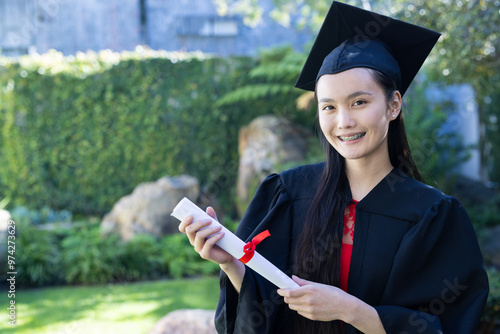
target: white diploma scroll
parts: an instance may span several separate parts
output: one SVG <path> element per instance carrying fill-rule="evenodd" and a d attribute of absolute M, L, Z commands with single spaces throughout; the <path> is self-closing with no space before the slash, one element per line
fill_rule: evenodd
<path fill-rule="evenodd" d="M 193 222 L 196 221 L 208 219 L 212 221 L 211 226 L 222 226 L 222 230 L 224 233 L 224 237 L 216 243 L 220 247 L 239 260 L 245 254 L 243 250 L 246 243 L 240 239 L 201 209 L 187 198 L 183 198 L 174 209 L 171 215 L 181 221 L 190 214 L 193 218 Z M 249 267 L 280 288 L 290 288 L 299 287 L 299 285 L 256 251 L 255 250 L 254 256 L 245 264 Z"/>

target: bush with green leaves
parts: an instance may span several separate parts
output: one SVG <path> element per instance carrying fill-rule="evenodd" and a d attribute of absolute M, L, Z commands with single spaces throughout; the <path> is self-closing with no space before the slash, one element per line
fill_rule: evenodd
<path fill-rule="evenodd" d="M 247 58 L 215 58 L 196 53 L 170 53 L 159 51 L 143 50 L 118 54 L 107 51 L 64 57 L 61 53 L 51 52 L 44 55 L 24 56 L 17 60 L 0 57 L 0 185 L 5 195 L 12 199 L 14 205 L 27 205 L 38 210 L 45 205 L 57 210 L 68 210 L 76 214 L 104 214 L 121 197 L 129 193 L 141 182 L 152 181 L 166 175 L 190 174 L 198 178 L 202 185 L 230 208 L 236 173 L 238 129 L 257 116 L 275 112 L 273 105 L 293 105 L 293 101 L 275 100 L 276 104 L 263 101 L 257 103 L 218 106 L 217 101 L 228 92 L 248 81 L 247 73 L 255 64 L 255 60 Z"/>
<path fill-rule="evenodd" d="M 419 82 L 411 87 L 405 96 L 405 104 L 404 108 L 405 126 L 412 154 L 416 164 L 426 182 L 430 185 L 436 187 L 445 192 L 451 192 L 453 188 L 454 178 L 458 176 L 457 166 L 466 161 L 469 157 L 469 151 L 470 147 L 465 146 L 459 133 L 447 131 L 443 131 L 443 127 L 447 119 L 450 106 L 445 103 L 439 104 L 432 104 L 427 101 L 425 93 L 428 86 L 427 82 Z"/>
<path fill-rule="evenodd" d="M 70 284 L 101 284 L 114 281 L 116 276 L 123 273 L 123 266 L 121 261 L 124 251 L 124 247 L 118 235 L 114 234 L 106 236 L 101 236 L 98 228 L 83 228 L 75 231 L 64 239 L 61 244 L 62 264 L 66 282 Z"/>
<path fill-rule="evenodd" d="M 160 243 L 155 236 L 144 234 L 135 236 L 123 245 L 124 248 L 120 255 L 120 260 L 121 268 L 115 274 L 120 281 L 130 281 L 152 279 L 157 279 L 166 273 L 166 267 L 162 261 L 162 252 Z"/>
<path fill-rule="evenodd" d="M 432 105 L 426 100 L 425 91 L 429 83 L 417 81 L 406 94 L 404 99 L 405 103 L 404 112 L 406 130 L 414 158 L 428 184 L 440 187 L 453 182 L 454 170 L 456 166 L 468 159 L 468 149 L 463 145 L 459 133 L 441 131 L 447 119 L 446 104 Z M 312 126 L 317 105 L 309 91 L 300 96 L 300 91 L 291 89 L 293 82 L 301 71 L 306 55 L 294 51 L 288 48 L 277 48 L 263 52 L 258 65 L 249 72 L 249 76 L 253 81 L 223 96 L 217 103 L 234 105 L 253 102 L 270 97 L 277 98 L 285 96 L 289 99 L 296 101 L 297 105 L 293 113 L 289 113 L 286 106 L 278 105 L 279 113 L 299 123 L 308 126 Z M 319 161 L 322 157 L 318 149 L 320 145 L 318 140 L 309 142 L 309 146 L 313 148 L 304 161 L 294 162 L 281 166 L 276 166 L 277 171 L 305 163 L 313 163 Z M 304 99 L 310 103 L 303 103 Z"/>
<path fill-rule="evenodd" d="M 474 224 L 478 228 L 483 228 L 492 227 L 500 224 L 500 194 L 495 195 L 497 196 L 491 198 L 486 202 L 479 205 L 475 205 L 467 206 L 467 210 L 470 217 Z"/>
<path fill-rule="evenodd" d="M 31 225 L 24 223 L 16 223 L 16 266 L 19 284 L 24 287 L 35 287 L 59 284 L 79 284 L 88 285 L 156 279 L 168 277 L 178 278 L 192 276 L 214 275 L 219 271 L 219 266 L 203 259 L 195 252 L 185 235 L 181 234 L 168 235 L 160 239 L 152 235 L 142 234 L 136 235 L 128 241 L 122 241 L 118 234 L 101 235 L 99 225 L 94 222 L 86 224 L 77 224 L 72 228 L 67 228 L 47 230 L 40 229 L 40 225 Z M 2 263 L 4 269 L 7 264 Z"/>
<path fill-rule="evenodd" d="M 16 245 L 15 260 L 15 266 L 17 273 L 17 282 L 22 286 L 40 286 L 56 284 L 62 282 L 64 278 L 64 274 L 60 265 L 61 256 L 59 246 L 53 233 L 49 231 L 40 230 L 24 223 L 16 222 L 15 247 Z"/>
<path fill-rule="evenodd" d="M 168 273 L 171 277 L 178 278 L 189 276 L 204 275 L 214 274 L 219 272 L 219 266 L 212 262 L 203 259 L 195 252 L 188 239 L 184 234 L 179 233 L 167 236 L 161 239 L 162 256 L 164 264 L 168 267 Z"/>
<path fill-rule="evenodd" d="M 479 333 L 482 334 L 491 334 L 496 333 L 500 328 L 500 270 L 493 267 L 488 268 L 488 273 L 490 290 L 487 301 L 485 309 L 482 316 L 481 321 Z"/>

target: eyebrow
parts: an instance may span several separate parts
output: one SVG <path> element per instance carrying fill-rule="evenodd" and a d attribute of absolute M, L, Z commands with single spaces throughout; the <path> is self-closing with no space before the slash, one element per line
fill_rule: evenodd
<path fill-rule="evenodd" d="M 368 95 L 372 96 L 373 94 L 369 92 L 365 91 L 357 91 L 347 96 L 346 100 L 349 100 L 361 95 Z M 329 97 L 324 97 L 319 100 L 320 103 L 327 102 L 335 102 L 335 99 L 327 98 Z"/>

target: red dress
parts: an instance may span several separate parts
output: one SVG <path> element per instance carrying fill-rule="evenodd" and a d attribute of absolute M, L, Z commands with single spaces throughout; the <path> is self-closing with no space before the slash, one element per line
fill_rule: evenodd
<path fill-rule="evenodd" d="M 347 292 L 348 280 L 350 266 L 353 246 L 354 229 L 355 221 L 356 209 L 356 205 L 359 201 L 352 200 L 346 208 L 344 215 L 344 222 L 343 237 L 341 249 L 340 264 L 340 285 L 341 289 Z M 346 238 L 351 242 L 344 242 Z"/>

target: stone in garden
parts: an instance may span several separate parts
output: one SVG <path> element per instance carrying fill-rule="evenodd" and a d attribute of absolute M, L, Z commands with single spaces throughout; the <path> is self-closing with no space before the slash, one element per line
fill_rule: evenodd
<path fill-rule="evenodd" d="M 490 228 L 487 228 L 481 241 L 481 249 L 486 263 L 499 267 L 500 267 L 500 225 L 498 225 Z"/>
<path fill-rule="evenodd" d="M 169 234 L 177 233 L 179 222 L 178 220 L 170 216 L 175 206 L 183 197 L 187 197 L 195 203 L 200 196 L 200 190 L 198 180 L 192 176 L 183 175 L 175 177 L 164 177 L 154 182 L 149 182 L 143 183 L 136 187 L 131 194 L 121 198 L 113 207 L 111 212 L 104 216 L 101 226 L 102 233 L 118 232 L 125 241 L 130 239 L 137 234 L 150 234 L 159 237 Z"/>
<path fill-rule="evenodd" d="M 282 117 L 266 115 L 256 118 L 247 126 L 242 128 L 239 133 L 239 165 L 237 185 L 237 193 L 240 211 L 244 211 L 252 197 L 257 187 L 264 179 L 268 175 L 276 171 L 278 165 L 296 161 L 303 160 L 307 153 L 307 142 L 312 133 Z"/>
<path fill-rule="evenodd" d="M 169 313 L 158 322 L 148 334 L 217 334 L 214 323 L 215 311 L 211 310 L 193 309 L 181 309 Z"/>
<path fill-rule="evenodd" d="M 488 187 L 482 182 L 464 176 L 460 176 L 455 182 L 453 191 L 453 195 L 458 198 L 463 202 L 469 205 L 481 205 L 486 203 L 496 196 L 496 191 L 493 189 Z"/>

